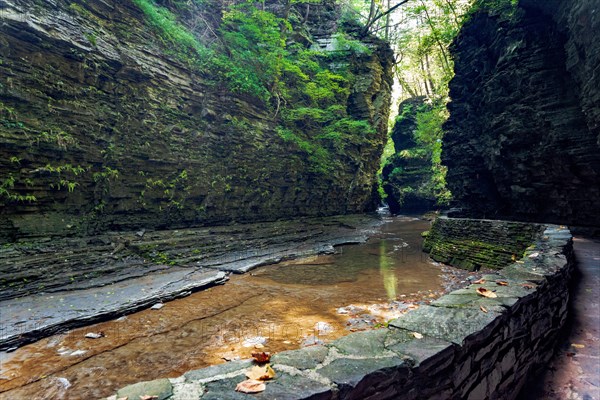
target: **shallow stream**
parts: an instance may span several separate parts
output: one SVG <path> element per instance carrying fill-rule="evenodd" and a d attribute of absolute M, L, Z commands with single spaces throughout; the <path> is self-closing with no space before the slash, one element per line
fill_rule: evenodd
<path fill-rule="evenodd" d="M 428 229 L 430 223 L 416 218 L 388 218 L 377 234 L 364 244 L 337 247 L 337 254 L 320 256 L 258 268 L 245 275 L 234 275 L 225 285 L 214 287 L 168 303 L 158 310 L 151 309 L 50 337 L 23 347 L 12 353 L 0 353 L 0 399 L 96 399 L 114 394 L 115 390 L 130 383 L 162 377 L 176 377 L 187 371 L 239 358 L 247 358 L 256 350 L 276 352 L 329 341 L 357 330 L 372 329 L 409 310 L 440 296 L 451 285 L 460 279 L 460 272 L 432 263 L 421 251 L 421 232 Z M 85 338 L 89 332 L 104 336 L 97 339 Z"/>

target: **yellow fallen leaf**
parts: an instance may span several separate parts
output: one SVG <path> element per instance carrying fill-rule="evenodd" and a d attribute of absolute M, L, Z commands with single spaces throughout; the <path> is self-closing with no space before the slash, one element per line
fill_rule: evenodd
<path fill-rule="evenodd" d="M 571 345 L 572 347 L 582 349 L 580 348 L 585 348 L 585 345 L 581 344 L 572 343 Z"/>
<path fill-rule="evenodd" d="M 506 281 L 498 280 L 496 282 L 497 285 L 502 286 L 507 286 L 510 284 Z"/>
<path fill-rule="evenodd" d="M 495 293 L 489 290 L 482 287 L 476 289 L 477 293 L 482 296 L 489 298 L 496 298 L 497 296 Z"/>
<path fill-rule="evenodd" d="M 268 380 L 274 378 L 276 374 L 269 364 L 262 366 L 255 366 L 246 372 L 247 377 L 252 380 L 261 380 L 259 381 Z"/>
<path fill-rule="evenodd" d="M 423 335 L 422 334 L 417 332 L 413 332 L 412 335 L 417 339 L 422 339 L 423 337 Z"/>
<path fill-rule="evenodd" d="M 257 380 L 249 379 L 237 384 L 236 388 L 235 390 L 239 392 L 246 393 L 258 393 L 263 391 L 266 389 L 266 385 L 262 382 Z"/>
<path fill-rule="evenodd" d="M 488 313 L 488 310 L 482 305 L 480 305 L 481 312 L 482 310 L 484 313 Z"/>

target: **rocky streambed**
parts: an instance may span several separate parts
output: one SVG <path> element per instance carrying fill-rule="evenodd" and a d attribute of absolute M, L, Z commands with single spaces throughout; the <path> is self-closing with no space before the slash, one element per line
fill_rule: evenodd
<path fill-rule="evenodd" d="M 305 241 L 288 242 L 286 254 L 272 250 L 285 248 L 285 234 L 262 238 L 264 245 L 244 258 L 238 256 L 245 251 L 222 252 L 212 258 L 230 261 L 197 268 L 174 266 L 148 275 L 117 282 L 101 287 L 89 287 L 78 290 L 53 292 L 4 301 L 2 313 L 17 323 L 8 328 L 22 331 L 31 340 L 37 332 L 24 330 L 30 326 L 57 326 L 41 333 L 91 321 L 101 316 L 100 311 L 112 308 L 104 317 L 116 317 L 109 321 L 63 332 L 9 352 L 0 353 L 0 399 L 61 399 L 96 398 L 113 394 L 114 390 L 129 383 L 161 377 L 176 377 L 188 370 L 248 357 L 257 349 L 276 352 L 327 342 L 354 331 L 382 326 L 395 317 L 429 302 L 466 281 L 468 273 L 433 263 L 421 252 L 421 232 L 429 228 L 429 221 L 413 218 L 386 218 L 382 221 L 363 217 L 354 217 L 354 226 L 347 218 L 321 220 L 320 234 L 316 222 L 304 225 Z M 250 227 L 238 227 L 214 236 L 240 250 L 240 238 Z M 141 246 L 131 241 L 116 253 L 119 244 L 111 246 L 116 257 L 132 257 L 133 248 Z M 189 239 L 198 231 L 182 231 L 167 243 L 194 253 L 175 238 Z M 336 254 L 316 254 L 325 250 L 334 251 L 330 244 L 365 240 L 370 236 L 366 244 L 335 247 Z M 211 285 L 208 289 L 168 303 L 163 300 Z M 122 317 L 124 303 L 127 311 L 142 307 L 142 311 Z M 172 259 L 184 259 L 182 249 L 178 253 L 169 248 Z M 252 269 L 248 274 L 227 276 L 227 272 Z M 290 260 L 262 267 L 256 265 L 286 258 Z M 160 235 L 145 233 L 138 242 Z M 228 278 L 227 285 L 214 286 Z M 20 313 L 13 312 L 19 306 Z"/>

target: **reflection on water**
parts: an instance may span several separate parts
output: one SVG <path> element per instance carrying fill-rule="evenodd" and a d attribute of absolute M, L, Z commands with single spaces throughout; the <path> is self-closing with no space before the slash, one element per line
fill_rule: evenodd
<path fill-rule="evenodd" d="M 383 280 L 383 284 L 386 291 L 388 300 L 392 300 L 396 299 L 397 295 L 397 279 L 395 271 L 393 268 L 393 264 L 388 255 L 386 250 L 387 246 L 387 241 L 381 239 L 380 243 L 379 266 L 380 270 Z"/>
<path fill-rule="evenodd" d="M 440 269 L 427 261 L 421 251 L 421 232 L 428 229 L 429 224 L 425 221 L 397 218 L 382 227 L 380 232 L 365 244 L 339 247 L 338 254 L 298 260 L 260 268 L 241 276 L 232 276 L 228 283 L 168 303 L 159 311 L 148 310 L 41 340 L 18 350 L 3 360 L 0 370 L 0 399 L 68 399 L 99 398 L 113 394 L 115 389 L 134 382 L 162 377 L 176 377 L 187 371 L 237 358 L 247 358 L 256 347 L 275 352 L 296 348 L 315 342 L 333 340 L 363 326 L 353 325 L 353 320 L 364 321 L 370 318 L 381 323 L 393 317 L 390 300 L 425 291 L 424 297 L 438 295 L 443 289 Z M 105 332 L 106 337 L 94 340 L 85 338 L 86 332 Z"/>

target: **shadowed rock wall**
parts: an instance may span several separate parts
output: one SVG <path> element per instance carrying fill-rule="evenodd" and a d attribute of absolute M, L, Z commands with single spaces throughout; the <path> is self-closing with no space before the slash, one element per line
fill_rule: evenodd
<path fill-rule="evenodd" d="M 155 33 L 133 1 L 54 1 L 12 0 L 0 2 L 0 232 L 0 240 L 53 235 L 68 236 L 112 230 L 159 229 L 236 222 L 262 221 L 295 216 L 318 216 L 359 212 L 374 209 L 375 176 L 386 137 L 392 78 L 392 51 L 382 42 L 372 39 L 367 43 L 373 53 L 333 56 L 330 63 L 349 65 L 354 79 L 347 84 L 349 93 L 347 104 L 340 104 L 356 120 L 366 120 L 375 128 L 376 134 L 340 132 L 346 136 L 343 148 L 330 147 L 330 161 L 337 167 L 327 173 L 315 172 L 308 152 L 277 134 L 278 116 L 250 95 L 234 94 L 207 74 L 191 71 Z M 311 5 L 307 31 L 322 37 L 336 33 L 339 9 L 327 2 Z M 209 23 L 205 26 L 199 22 L 199 36 L 216 29 L 208 14 Z M 220 18 L 220 1 L 208 2 L 208 10 Z M 306 130 L 308 136 L 316 137 L 323 132 Z M 297 40 L 313 41 L 309 36 Z"/>
<path fill-rule="evenodd" d="M 456 75 L 450 85 L 450 118 L 445 126 L 443 163 L 448 166 L 447 182 L 459 205 L 465 208 L 465 215 L 490 218 L 505 218 L 598 226 L 600 222 L 600 103 L 600 75 L 597 67 L 600 62 L 600 11 L 598 2 L 594 0 L 551 2 L 522 0 L 511 17 L 479 12 L 464 26 L 453 47 Z"/>

